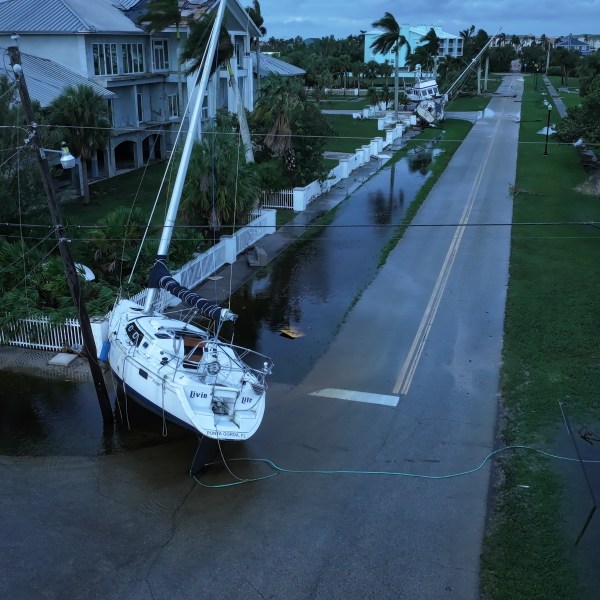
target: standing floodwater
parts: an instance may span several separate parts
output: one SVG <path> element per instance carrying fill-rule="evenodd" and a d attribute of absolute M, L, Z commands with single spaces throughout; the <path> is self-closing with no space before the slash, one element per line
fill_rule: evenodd
<path fill-rule="evenodd" d="M 356 191 L 327 217 L 326 224 L 313 226 L 308 235 L 294 244 L 237 292 L 232 299 L 232 309 L 240 315 L 236 328 L 236 342 L 272 357 L 275 361 L 273 380 L 284 383 L 293 383 L 307 371 L 324 351 L 352 302 L 375 274 L 382 250 L 394 235 L 416 193 L 429 175 L 433 151 L 424 149 L 380 171 Z M 281 333 L 281 329 L 291 329 L 296 338 Z"/>
<path fill-rule="evenodd" d="M 312 228 L 307 236 L 296 242 L 232 296 L 232 308 L 240 317 L 236 324 L 234 341 L 275 359 L 274 381 L 292 384 L 299 381 L 326 349 L 354 299 L 374 276 L 384 246 L 394 235 L 416 193 L 428 176 L 433 152 L 424 149 L 381 170 L 327 216 L 325 222 Z M 195 442 L 192 435 L 122 397 L 115 406 L 116 424 L 109 432 L 104 431 L 94 387 L 90 382 L 39 378 L 0 370 L 0 454 L 31 456 L 97 455 L 122 452 L 130 449 L 159 444 L 169 445 L 178 440 Z M 296 330 L 301 337 L 284 337 L 280 330 L 289 328 Z M 162 436 L 166 426 L 169 436 Z M 173 444 L 174 453 L 180 450 Z"/>

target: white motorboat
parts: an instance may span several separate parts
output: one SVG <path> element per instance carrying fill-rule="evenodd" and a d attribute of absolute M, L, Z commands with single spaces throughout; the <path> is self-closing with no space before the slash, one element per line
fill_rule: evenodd
<path fill-rule="evenodd" d="M 433 77 L 423 77 L 421 67 L 422 66 L 416 64 L 414 82 L 412 86 L 406 88 L 405 92 L 412 103 L 413 102 L 419 103 L 424 100 L 430 100 L 437 99 L 441 97 L 436 79 Z"/>

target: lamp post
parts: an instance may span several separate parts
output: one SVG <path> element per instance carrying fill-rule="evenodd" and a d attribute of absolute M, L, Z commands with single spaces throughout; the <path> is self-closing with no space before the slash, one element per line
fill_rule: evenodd
<path fill-rule="evenodd" d="M 77 268 L 70 251 L 70 241 L 67 237 L 52 182 L 46 154 L 49 150 L 42 147 L 22 67 L 18 48 L 11 45 L 8 49 L 10 61 L 20 93 L 21 103 L 30 131 L 30 136 L 28 141 L 36 151 L 36 156 L 41 175 L 43 187 L 46 194 L 50 215 L 54 228 L 58 249 L 64 265 L 66 277 L 73 301 L 78 313 L 84 347 L 104 422 L 107 426 L 113 422 L 112 408 L 104 379 L 104 375 L 97 358 L 97 353 L 93 334 L 86 306 L 82 296 Z M 62 151 L 50 151 L 60 153 L 62 167 L 69 168 L 74 166 L 76 160 L 64 145 Z"/>
<path fill-rule="evenodd" d="M 552 109 L 552 105 L 548 103 L 547 107 L 548 111 L 546 132 L 545 145 L 544 155 L 548 155 L 548 141 L 550 125 L 550 118 Z"/>
<path fill-rule="evenodd" d="M 69 170 L 76 166 L 78 167 L 79 179 L 79 193 L 82 198 L 84 194 L 83 177 L 81 169 L 81 159 L 73 156 L 70 151 L 66 143 L 62 142 L 60 151 L 46 148 L 41 148 L 39 149 L 42 154 L 46 153 L 59 154 L 61 155 L 60 162 L 63 169 Z"/>

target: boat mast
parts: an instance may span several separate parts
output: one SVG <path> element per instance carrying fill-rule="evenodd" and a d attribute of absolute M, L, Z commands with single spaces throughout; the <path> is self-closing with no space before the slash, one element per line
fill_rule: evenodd
<path fill-rule="evenodd" d="M 214 59 L 227 0 L 220 0 L 215 20 L 204 61 L 204 65 L 199 83 L 195 91 L 196 95 L 194 106 L 184 147 L 182 152 L 181 159 L 173 189 L 157 253 L 158 258 L 167 255 L 180 202 L 188 166 L 191 155 L 201 113 L 203 101 L 210 75 L 210 67 Z M 157 288 L 148 288 L 144 309 L 146 313 L 151 312 L 153 303 L 157 292 Z"/>
<path fill-rule="evenodd" d="M 502 28 L 500 28 L 497 33 L 492 36 L 478 53 L 471 61 L 468 66 L 464 69 L 452 84 L 445 93 L 444 95 L 447 100 L 451 99 L 452 95 L 463 82 L 466 76 L 469 72 L 477 63 L 481 58 L 484 53 L 491 45 L 493 41 L 499 34 Z"/>

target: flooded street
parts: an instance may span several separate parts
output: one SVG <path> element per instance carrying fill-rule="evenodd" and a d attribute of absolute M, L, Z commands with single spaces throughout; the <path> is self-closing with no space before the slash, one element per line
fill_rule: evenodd
<path fill-rule="evenodd" d="M 299 381 L 327 348 L 353 299 L 369 282 L 375 273 L 382 249 L 394 233 L 416 193 L 428 175 L 433 152 L 421 152 L 381 170 L 334 210 L 326 226 L 312 228 L 310 235 L 292 245 L 232 296 L 232 309 L 239 314 L 235 332 L 235 342 L 272 357 L 276 363 L 271 381 L 290 385 Z M 162 436 L 163 424 L 160 418 L 121 397 L 115 408 L 117 426 L 108 433 L 104 433 L 93 385 L 88 382 L 48 379 L 0 371 L 0 454 L 20 456 L 90 456 L 117 453 L 157 444 L 168 444 L 178 439 L 193 439 L 192 434 L 168 423 L 168 438 Z M 283 328 L 293 328 L 300 336 L 292 339 L 281 334 Z"/>
<path fill-rule="evenodd" d="M 334 216 L 326 226 L 313 228 L 310 235 L 294 244 L 232 297 L 232 309 L 240 315 L 236 328 L 236 339 L 241 345 L 250 347 L 275 359 L 274 381 L 291 384 L 299 380 L 323 353 L 341 323 L 352 301 L 370 281 L 375 273 L 384 247 L 394 234 L 416 193 L 429 174 L 432 153 L 423 152 L 380 171 L 333 211 Z M 282 334 L 281 329 L 290 329 L 300 335 L 292 339 Z"/>

